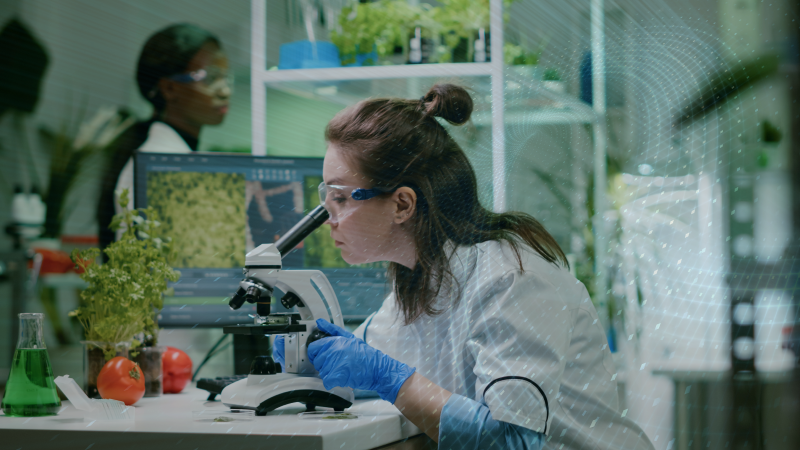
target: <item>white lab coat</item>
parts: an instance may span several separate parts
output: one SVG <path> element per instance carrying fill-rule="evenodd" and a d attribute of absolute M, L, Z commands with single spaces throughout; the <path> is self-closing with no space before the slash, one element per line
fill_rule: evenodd
<path fill-rule="evenodd" d="M 136 150 L 140 152 L 155 153 L 191 153 L 192 151 L 183 138 L 171 127 L 165 123 L 156 121 L 152 123 L 148 132 L 148 136 L 144 143 Z M 121 172 L 116 185 L 115 192 L 119 192 L 123 189 L 129 189 L 129 208 L 134 206 L 134 199 L 133 182 L 134 178 L 133 169 L 133 158 L 130 158 Z M 115 208 L 118 215 L 121 211 L 119 204 L 115 200 Z"/>
<path fill-rule="evenodd" d="M 603 329 L 585 287 L 566 270 L 549 263 L 527 246 L 520 247 L 524 271 L 520 271 L 515 254 L 507 243 L 491 241 L 472 246 L 459 248 L 453 258 L 452 271 L 463 288 L 459 299 L 453 291 L 439 295 L 437 306 L 447 311 L 435 316 L 424 316 L 405 327 L 392 293 L 380 309 L 358 328 L 355 334 L 374 347 L 410 366 L 446 390 L 487 404 L 493 419 L 521 426 L 548 435 L 546 448 L 651 449 L 652 445 L 640 428 L 619 410 L 615 368 Z"/>

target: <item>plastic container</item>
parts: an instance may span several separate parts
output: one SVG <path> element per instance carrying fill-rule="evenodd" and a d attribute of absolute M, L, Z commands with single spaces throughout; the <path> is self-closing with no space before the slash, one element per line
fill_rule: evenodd
<path fill-rule="evenodd" d="M 149 346 L 145 347 L 140 347 L 134 350 L 138 355 L 131 359 L 140 366 L 145 379 L 145 392 L 144 397 L 160 397 L 163 393 L 163 369 L 162 358 L 167 349 L 167 346 Z"/>
<path fill-rule="evenodd" d="M 72 378 L 67 375 L 55 377 L 55 383 L 68 399 L 75 408 L 86 413 L 84 416 L 85 421 L 102 421 L 135 420 L 135 409 L 131 406 L 127 406 L 121 401 L 109 399 L 94 400 L 89 398 Z"/>
<path fill-rule="evenodd" d="M 192 418 L 196 421 L 218 423 L 241 422 L 248 422 L 253 420 L 255 416 L 255 410 L 235 409 L 228 410 L 208 409 L 205 410 L 196 410 L 192 411 Z"/>
<path fill-rule="evenodd" d="M 279 66 L 279 70 L 341 67 L 338 48 L 330 42 L 320 41 L 313 43 L 307 40 L 287 43 L 280 46 Z"/>

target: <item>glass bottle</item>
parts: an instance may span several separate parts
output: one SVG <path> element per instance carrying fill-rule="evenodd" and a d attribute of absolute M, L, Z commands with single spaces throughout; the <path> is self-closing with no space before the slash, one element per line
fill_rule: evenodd
<path fill-rule="evenodd" d="M 40 313 L 19 313 L 20 327 L 19 337 L 8 381 L 5 390 L 1 406 L 6 416 L 29 417 L 56 415 L 60 409 L 61 403 L 56 390 L 54 379 L 43 335 L 43 322 L 44 314 Z"/>

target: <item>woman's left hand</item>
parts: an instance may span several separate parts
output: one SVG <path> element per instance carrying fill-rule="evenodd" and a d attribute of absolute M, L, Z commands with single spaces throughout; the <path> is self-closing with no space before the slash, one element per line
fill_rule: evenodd
<path fill-rule="evenodd" d="M 376 391 L 382 399 L 394 403 L 400 388 L 416 370 L 390 357 L 370 346 L 347 331 L 322 319 L 317 319 L 318 328 L 331 336 L 312 342 L 308 348 L 308 355 L 323 381 L 324 387 L 329 390 L 337 386 Z"/>

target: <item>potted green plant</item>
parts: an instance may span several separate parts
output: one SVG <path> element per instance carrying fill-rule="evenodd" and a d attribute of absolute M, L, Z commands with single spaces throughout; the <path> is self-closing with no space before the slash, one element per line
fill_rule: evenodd
<path fill-rule="evenodd" d="M 449 62 L 452 58 L 452 53 L 442 41 L 442 35 L 445 27 L 439 22 L 440 8 L 424 3 L 417 5 L 411 5 L 404 0 L 397 0 L 391 1 L 386 0 L 390 17 L 400 17 L 395 32 L 396 42 L 403 46 L 403 63 L 436 63 Z M 412 42 L 419 39 L 419 54 L 414 57 L 412 47 Z"/>
<path fill-rule="evenodd" d="M 124 189 L 118 200 L 124 211 L 112 219 L 111 228 L 115 230 L 124 230 L 120 239 L 107 247 L 104 252 L 108 260 L 102 264 L 96 262 L 101 250 L 94 248 L 82 251 L 74 250 L 71 257 L 82 272 L 80 277 L 89 285 L 81 294 L 81 306 L 70 314 L 78 319 L 85 330 L 86 344 L 85 362 L 86 390 L 88 395 L 97 396 L 96 381 L 100 369 L 105 362 L 120 353 L 126 356 L 128 347 L 135 349 L 143 343 L 133 337 L 137 335 L 151 336 L 147 344 L 154 345 L 157 338 L 157 326 L 156 315 L 163 303 L 162 297 L 168 290 L 167 281 L 178 281 L 180 274 L 168 265 L 166 255 L 169 249 L 169 239 L 162 239 L 158 235 L 160 225 L 155 211 L 151 208 L 132 210 L 128 208 L 128 191 Z M 157 365 L 158 376 L 152 376 L 156 368 L 151 369 L 150 381 L 144 367 L 146 382 L 158 384 L 149 388 L 161 391 L 160 369 L 161 363 L 159 357 Z"/>
<path fill-rule="evenodd" d="M 515 65 L 532 65 L 534 66 L 538 64 L 540 56 L 540 51 L 533 52 L 525 50 L 521 45 L 517 45 L 507 41 L 504 45 L 504 60 L 505 64 L 510 66 Z"/>
<path fill-rule="evenodd" d="M 780 167 L 779 147 L 778 147 L 783 135 L 778 127 L 768 120 L 763 120 L 760 125 L 760 131 L 761 135 L 759 141 L 762 145 L 762 149 L 757 158 L 757 164 L 760 170 L 764 170 L 773 167 Z"/>
<path fill-rule="evenodd" d="M 439 42 L 443 27 L 438 18 L 441 9 L 427 4 L 411 5 L 405 0 L 382 0 L 377 2 L 363 3 L 355 3 L 342 9 L 335 30 L 331 32 L 331 41 L 338 47 L 342 65 L 372 65 L 388 63 L 404 63 L 408 60 L 409 41 L 417 27 L 422 30 L 422 38 L 434 42 L 430 62 L 443 62 L 449 59 L 450 55 Z M 398 49 L 402 49 L 402 55 L 397 54 Z"/>
<path fill-rule="evenodd" d="M 489 30 L 490 17 L 489 0 L 440 0 L 441 6 L 436 16 L 437 21 L 442 25 L 445 44 L 453 54 L 453 61 L 458 62 L 470 62 L 474 61 L 475 41 L 480 29 Z"/>
<path fill-rule="evenodd" d="M 378 2 L 376 3 L 355 3 L 342 9 L 339 18 L 337 29 L 331 32 L 331 40 L 338 48 L 342 65 L 378 65 L 378 57 L 389 55 L 398 43 L 397 30 L 399 24 L 390 17 L 386 7 L 386 2 Z"/>
<path fill-rule="evenodd" d="M 510 68 L 511 72 L 516 74 L 524 78 L 539 81 L 543 79 L 545 75 L 539 65 L 541 55 L 548 43 L 549 39 L 545 39 L 535 50 L 531 50 L 529 46 L 523 44 L 516 44 L 509 42 L 504 42 L 504 63 Z"/>
<path fill-rule="evenodd" d="M 544 71 L 543 80 L 543 86 L 547 89 L 554 92 L 562 94 L 566 93 L 566 85 L 562 80 L 560 74 L 557 69 L 553 68 L 549 68 Z"/>

